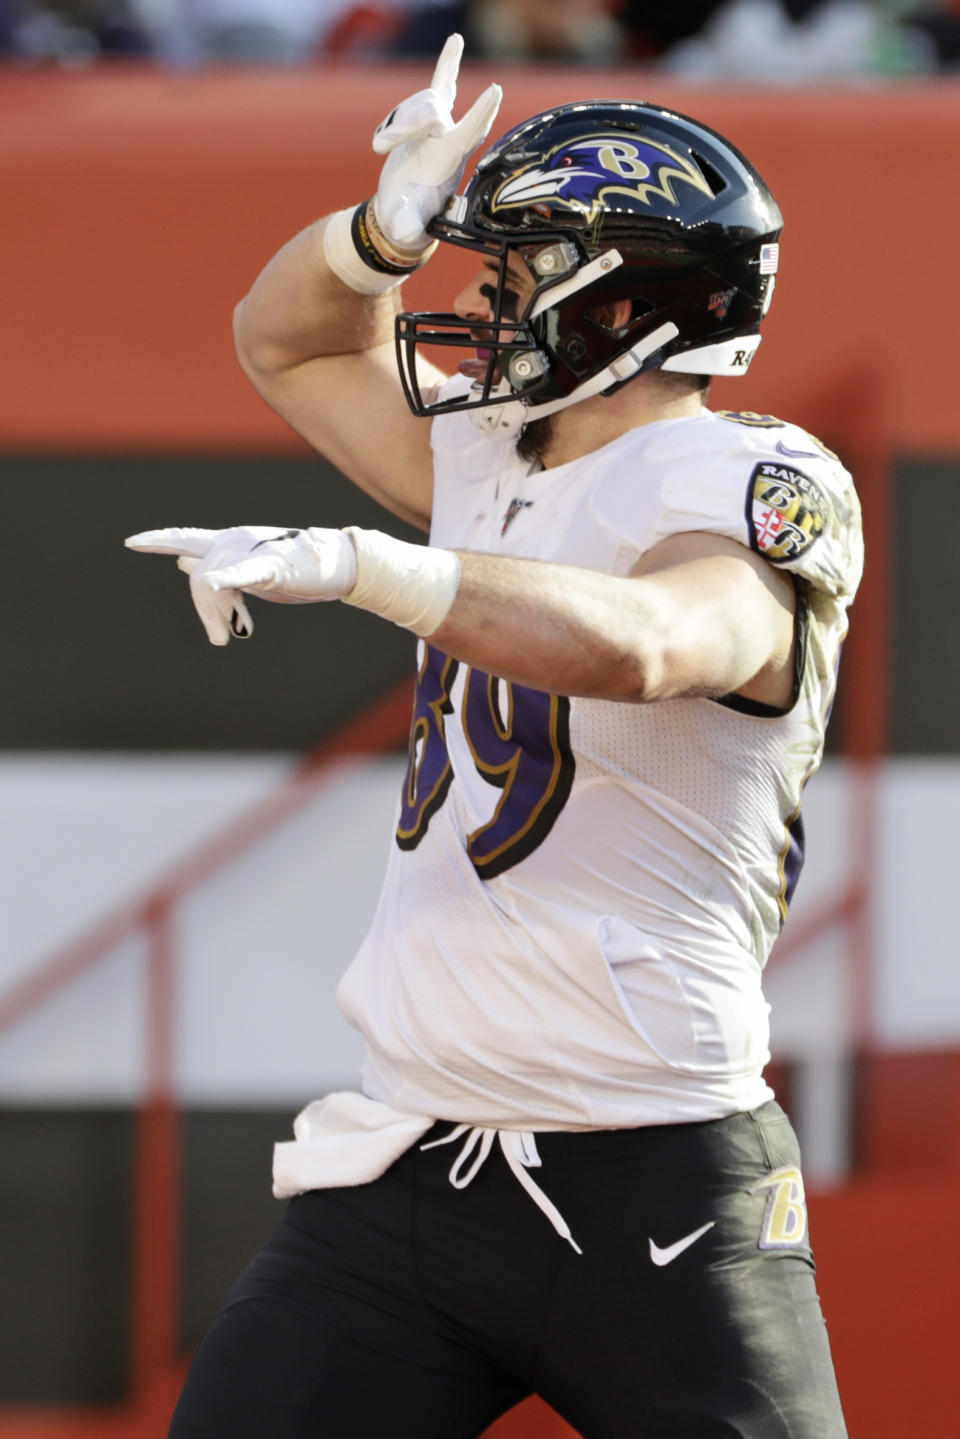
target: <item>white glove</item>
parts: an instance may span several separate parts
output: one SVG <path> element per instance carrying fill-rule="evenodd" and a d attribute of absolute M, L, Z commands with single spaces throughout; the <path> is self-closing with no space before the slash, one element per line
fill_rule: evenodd
<path fill-rule="evenodd" d="M 430 245 L 427 224 L 443 211 L 458 186 L 467 158 L 487 135 L 502 99 L 502 88 L 495 83 L 488 87 L 459 122 L 454 123 L 451 112 L 456 96 L 458 71 L 465 42 L 459 34 L 449 36 L 439 57 L 430 86 L 403 101 L 384 120 L 373 135 L 373 151 L 387 156 L 374 200 L 375 218 L 386 239 L 405 251 L 423 250 Z"/>
<path fill-rule="evenodd" d="M 126 539 L 125 546 L 140 552 L 178 555 L 178 567 L 189 575 L 192 599 L 211 643 L 226 646 L 232 634 L 243 638 L 253 633 L 253 623 L 240 591 L 283 602 L 306 602 L 340 599 L 351 591 L 357 582 L 357 555 L 351 538 L 341 529 L 283 529 L 279 527 L 243 526 L 219 530 L 179 527 L 142 532 Z"/>

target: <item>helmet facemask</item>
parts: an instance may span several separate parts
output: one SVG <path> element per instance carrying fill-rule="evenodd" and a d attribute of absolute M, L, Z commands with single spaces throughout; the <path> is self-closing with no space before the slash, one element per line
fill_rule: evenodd
<path fill-rule="evenodd" d="M 423 415 L 506 403 L 518 399 L 529 402 L 550 388 L 551 358 L 545 347 L 552 307 L 570 291 L 590 285 L 602 268 L 594 262 L 592 266 L 582 247 L 563 234 L 542 233 L 533 240 L 526 234 L 482 236 L 470 231 L 448 215 L 433 221 L 429 231 L 437 238 L 477 252 L 496 262 L 496 279 L 491 300 L 492 319 L 470 320 L 454 313 L 402 313 L 397 317 L 396 338 L 399 371 L 407 400 L 414 412 Z M 416 371 L 417 350 L 423 344 L 480 352 L 486 363 L 485 371 L 477 374 L 469 394 L 431 403 L 422 393 Z M 513 304 L 509 264 L 511 253 L 519 254 L 537 283 L 521 314 Z M 618 255 L 603 261 L 605 269 L 620 263 Z"/>

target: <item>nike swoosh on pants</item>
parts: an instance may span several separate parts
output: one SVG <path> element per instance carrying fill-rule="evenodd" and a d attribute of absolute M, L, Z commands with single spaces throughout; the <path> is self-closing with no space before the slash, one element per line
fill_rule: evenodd
<path fill-rule="evenodd" d="M 650 1257 L 654 1264 L 661 1267 L 670 1263 L 714 1226 L 715 1221 L 709 1221 L 701 1227 L 672 1244 L 664 1248 L 657 1246 L 651 1237 L 649 1241 Z"/>

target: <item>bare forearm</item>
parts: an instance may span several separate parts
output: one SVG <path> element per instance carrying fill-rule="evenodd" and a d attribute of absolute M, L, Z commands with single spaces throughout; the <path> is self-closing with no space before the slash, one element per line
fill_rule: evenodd
<path fill-rule="evenodd" d="M 379 295 L 361 295 L 350 289 L 331 270 L 324 254 L 323 236 L 326 220 L 320 220 L 290 240 L 269 262 L 235 312 L 234 331 L 238 355 L 246 370 L 269 372 L 284 370 L 319 356 L 355 353 L 391 341 L 397 304 L 396 290 Z"/>
<path fill-rule="evenodd" d="M 558 564 L 461 552 L 461 581 L 453 608 L 430 642 L 462 661 L 515 682 L 551 692 L 630 701 L 658 697 L 660 658 L 668 648 L 663 617 L 637 582 Z"/>
<path fill-rule="evenodd" d="M 789 578 L 732 542 L 697 534 L 673 537 L 643 558 L 644 572 L 623 578 L 555 563 L 467 553 L 460 554 L 461 576 L 455 600 L 430 642 L 462 661 L 509 680 L 554 693 L 632 702 L 662 701 L 683 696 L 720 696 L 760 682 L 754 697 L 785 708 L 790 702 L 794 671 L 794 590 Z"/>

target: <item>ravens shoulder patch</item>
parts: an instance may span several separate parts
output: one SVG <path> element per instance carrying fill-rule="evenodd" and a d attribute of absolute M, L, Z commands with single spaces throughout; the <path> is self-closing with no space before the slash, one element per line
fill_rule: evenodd
<path fill-rule="evenodd" d="M 796 559 L 814 543 L 826 525 L 829 502 L 823 490 L 804 473 L 789 466 L 770 462 L 761 462 L 754 467 L 749 481 L 746 502 L 746 516 L 751 547 L 773 563 L 787 563 Z"/>

